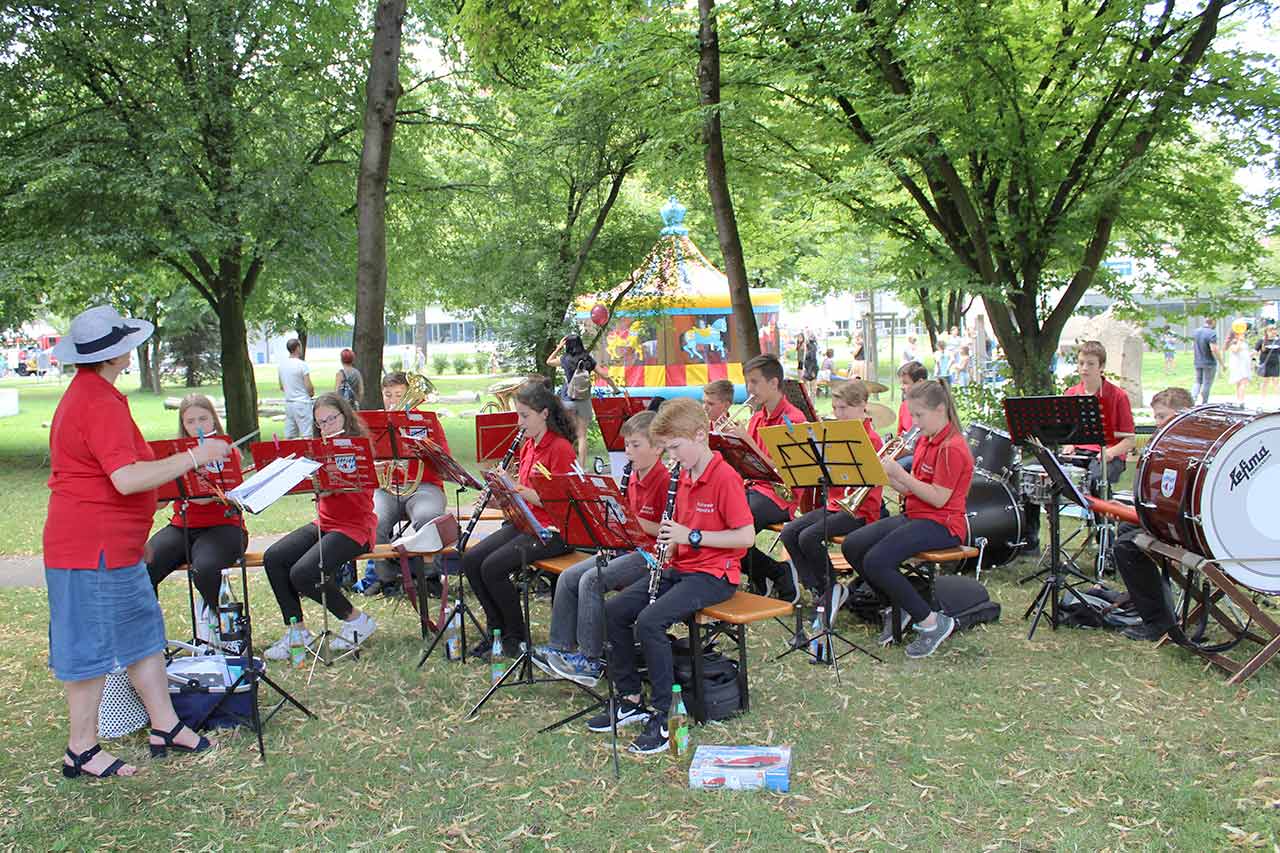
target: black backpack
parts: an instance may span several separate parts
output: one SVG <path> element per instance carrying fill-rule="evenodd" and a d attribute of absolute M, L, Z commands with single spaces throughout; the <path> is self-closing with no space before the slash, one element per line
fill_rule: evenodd
<path fill-rule="evenodd" d="M 356 395 L 355 387 L 347 370 L 343 369 L 343 380 L 338 390 L 339 395 L 353 406 L 358 406 L 358 399 Z"/>
<path fill-rule="evenodd" d="M 957 621 L 957 630 L 963 630 L 978 624 L 997 621 L 1002 610 L 999 604 L 991 600 L 985 586 L 972 578 L 956 575 L 938 576 L 934 582 L 932 603 L 935 609 L 947 614 Z"/>
<path fill-rule="evenodd" d="M 709 721 L 725 720 L 741 712 L 742 705 L 738 679 L 738 663 L 715 650 L 714 644 L 703 652 L 703 680 L 706 717 Z M 679 684 L 686 696 L 686 708 L 691 705 L 694 691 L 693 674 L 693 662 L 687 638 L 681 637 L 672 641 L 674 681 Z"/>

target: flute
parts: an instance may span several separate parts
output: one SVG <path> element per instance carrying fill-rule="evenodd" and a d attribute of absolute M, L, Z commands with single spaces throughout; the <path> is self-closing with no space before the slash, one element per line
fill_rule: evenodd
<path fill-rule="evenodd" d="M 648 587 L 649 603 L 653 604 L 656 600 L 662 572 L 667 566 L 670 549 L 670 543 L 658 542 L 655 548 L 654 559 L 650 565 L 650 573 Z M 672 519 L 674 513 L 679 481 L 681 466 L 678 460 L 671 469 L 667 498 L 662 519 L 664 521 Z"/>
<path fill-rule="evenodd" d="M 473 512 L 465 528 L 460 535 L 455 545 L 456 549 L 459 553 L 464 552 L 467 544 L 491 496 L 491 489 L 487 484 L 477 498 Z M 517 432 L 499 464 L 499 470 L 505 469 L 510 463 L 525 435 L 525 430 L 522 426 Z"/>

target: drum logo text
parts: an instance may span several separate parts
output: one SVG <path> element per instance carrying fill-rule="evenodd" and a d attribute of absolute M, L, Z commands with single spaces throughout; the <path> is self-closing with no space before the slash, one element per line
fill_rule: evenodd
<path fill-rule="evenodd" d="M 1230 471 L 1230 477 L 1231 483 L 1229 491 L 1233 491 L 1236 486 L 1248 480 L 1256 469 L 1270 458 L 1269 450 L 1264 444 L 1259 450 L 1247 459 L 1242 459 L 1236 467 Z"/>

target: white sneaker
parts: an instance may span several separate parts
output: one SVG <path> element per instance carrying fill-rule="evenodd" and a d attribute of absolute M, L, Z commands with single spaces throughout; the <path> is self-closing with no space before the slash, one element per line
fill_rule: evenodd
<path fill-rule="evenodd" d="M 290 637 L 287 630 L 284 635 L 275 643 L 265 650 L 264 655 L 268 660 L 288 660 L 290 656 Z M 310 646 L 314 640 L 314 635 L 306 628 L 302 628 L 302 640 L 305 646 Z"/>
<path fill-rule="evenodd" d="M 214 621 L 210 610 L 201 597 L 197 601 L 195 611 L 195 636 L 198 646 L 204 645 L 203 653 L 211 654 L 215 652 L 213 645 L 216 638 L 211 630 L 211 622 Z"/>
<path fill-rule="evenodd" d="M 352 620 L 342 622 L 338 630 L 330 641 L 331 648 L 338 651 L 346 651 L 360 646 L 377 630 L 376 621 L 363 610 L 360 615 Z"/>

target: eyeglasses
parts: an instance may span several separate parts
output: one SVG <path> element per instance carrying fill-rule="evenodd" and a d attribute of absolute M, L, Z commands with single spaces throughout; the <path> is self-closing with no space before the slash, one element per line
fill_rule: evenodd
<path fill-rule="evenodd" d="M 336 413 L 325 418 L 317 418 L 316 421 L 321 427 L 326 427 L 335 422 L 342 419 L 342 413 Z"/>

